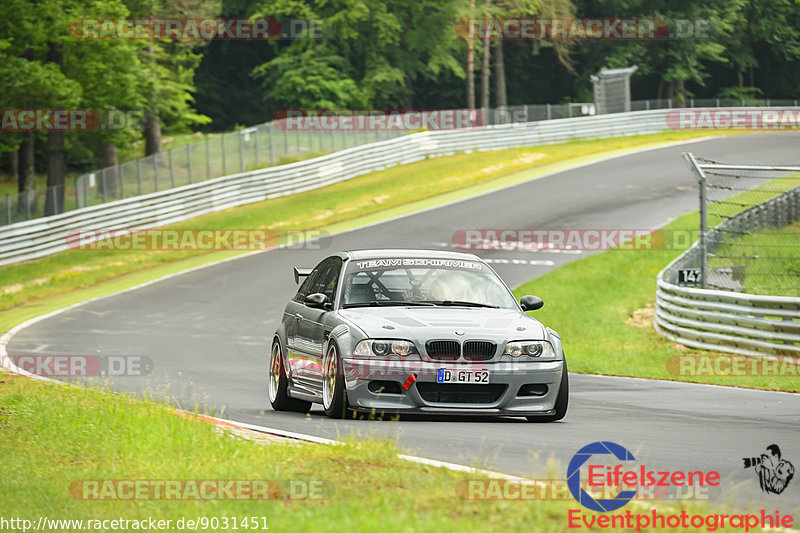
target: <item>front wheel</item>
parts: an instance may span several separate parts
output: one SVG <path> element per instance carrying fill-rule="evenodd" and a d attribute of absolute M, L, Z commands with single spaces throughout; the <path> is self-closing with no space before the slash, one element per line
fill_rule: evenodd
<path fill-rule="evenodd" d="M 309 411 L 312 403 L 287 396 L 288 394 L 288 380 L 282 360 L 280 345 L 277 338 L 273 343 L 270 355 L 268 375 L 268 395 L 272 408 L 277 411 L 289 411 L 305 413 Z"/>
<path fill-rule="evenodd" d="M 336 344 L 331 341 L 323 361 L 323 407 L 327 416 L 331 418 L 343 419 L 347 417 L 349 413 L 347 396 L 341 369 L 341 362 Z"/>
<path fill-rule="evenodd" d="M 540 416 L 530 416 L 525 418 L 530 422 L 541 422 L 541 423 L 557 421 L 563 419 L 567 412 L 569 400 L 569 381 L 566 360 L 564 361 L 562 376 L 556 402 L 554 407 L 555 413 L 550 415 Z"/>

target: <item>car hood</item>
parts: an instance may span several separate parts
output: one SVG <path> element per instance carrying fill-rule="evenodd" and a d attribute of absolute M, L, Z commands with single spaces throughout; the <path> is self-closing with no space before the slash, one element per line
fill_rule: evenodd
<path fill-rule="evenodd" d="M 483 308 L 438 307 L 376 307 L 354 308 L 339 311 L 341 317 L 360 328 L 368 338 L 400 338 L 423 342 L 429 339 L 447 339 L 466 340 L 473 339 L 492 340 L 499 344 L 512 340 L 542 340 L 548 338 L 543 324 L 520 311 L 515 310 Z"/>

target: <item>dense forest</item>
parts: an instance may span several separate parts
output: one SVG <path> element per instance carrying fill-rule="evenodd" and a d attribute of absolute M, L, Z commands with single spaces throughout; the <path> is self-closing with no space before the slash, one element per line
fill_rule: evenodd
<path fill-rule="evenodd" d="M 67 171 L 116 165 L 118 148 L 143 141 L 146 155 L 162 151 L 162 135 L 194 131 L 220 131 L 267 121 L 280 109 L 354 109 L 455 108 L 592 101 L 590 76 L 602 68 L 639 66 L 631 81 L 633 99 L 670 98 L 680 102 L 687 98 L 799 98 L 800 86 L 800 0 L 421 0 L 4 0 L 0 5 L 0 110 L 43 109 L 82 109 L 121 112 L 125 119 L 120 127 L 78 131 L 15 131 L 4 124 L 0 139 L 0 158 L 7 173 L 19 178 L 20 192 L 35 187 L 35 172 L 47 172 L 47 185 L 62 185 Z M 703 21 L 709 32 L 700 38 L 641 40 L 469 39 L 455 29 L 466 19 L 515 18 L 638 18 Z M 296 35 L 266 39 L 86 39 L 72 31 L 80 19 L 148 19 L 262 18 L 301 22 Z"/>

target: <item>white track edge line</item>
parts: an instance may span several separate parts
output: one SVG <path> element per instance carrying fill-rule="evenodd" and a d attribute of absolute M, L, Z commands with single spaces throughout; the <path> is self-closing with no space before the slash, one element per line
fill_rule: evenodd
<path fill-rule="evenodd" d="M 202 419 L 210 420 L 221 425 L 237 427 L 256 432 L 310 442 L 329 445 L 343 445 L 342 442 L 312 435 L 262 426 L 254 424 L 206 415 L 202 415 Z M 445 468 L 455 471 L 485 475 L 489 477 L 517 481 L 534 481 L 523 478 L 489 470 L 481 469 L 455 463 L 443 461 L 405 454 L 397 454 L 398 458 L 408 461 L 429 466 Z M 188 411 L 178 409 L 177 411 L 191 415 L 195 414 Z"/>

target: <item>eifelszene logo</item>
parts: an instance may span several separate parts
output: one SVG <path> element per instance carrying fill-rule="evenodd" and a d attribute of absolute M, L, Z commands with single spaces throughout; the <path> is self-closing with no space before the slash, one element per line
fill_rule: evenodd
<path fill-rule="evenodd" d="M 577 502 L 592 511 L 607 512 L 618 510 L 636 497 L 639 489 L 648 489 L 654 487 L 673 487 L 693 491 L 720 484 L 720 474 L 716 471 L 653 471 L 642 465 L 626 470 L 623 464 L 610 465 L 606 464 L 616 458 L 620 463 L 637 461 L 632 453 L 619 444 L 607 441 L 597 441 L 583 447 L 572 457 L 567 470 L 567 484 L 570 492 Z M 595 498 L 586 488 L 602 488 L 603 498 Z M 582 466 L 587 475 L 587 483 L 581 482 Z M 613 496 L 614 490 L 619 491 Z"/>
<path fill-rule="evenodd" d="M 781 458 L 781 452 L 778 444 L 772 444 L 766 447 L 768 454 L 763 454 L 759 457 L 743 458 L 744 466 L 745 469 L 752 467 L 758 476 L 761 490 L 766 493 L 781 494 L 785 489 L 793 477 L 794 473 L 794 466 L 788 461 Z"/>
<path fill-rule="evenodd" d="M 575 454 L 568 465 L 567 476 L 569 490 L 578 503 L 591 510 L 602 512 L 614 511 L 622 507 L 635 497 L 637 491 L 633 490 L 619 492 L 614 499 L 595 499 L 581 487 L 581 473 L 580 468 L 591 459 L 593 455 L 606 454 L 611 454 L 621 461 L 635 461 L 634 457 L 627 449 L 613 442 L 601 441 L 584 446 Z M 590 473 L 590 484 L 591 482 L 591 471 Z"/>

